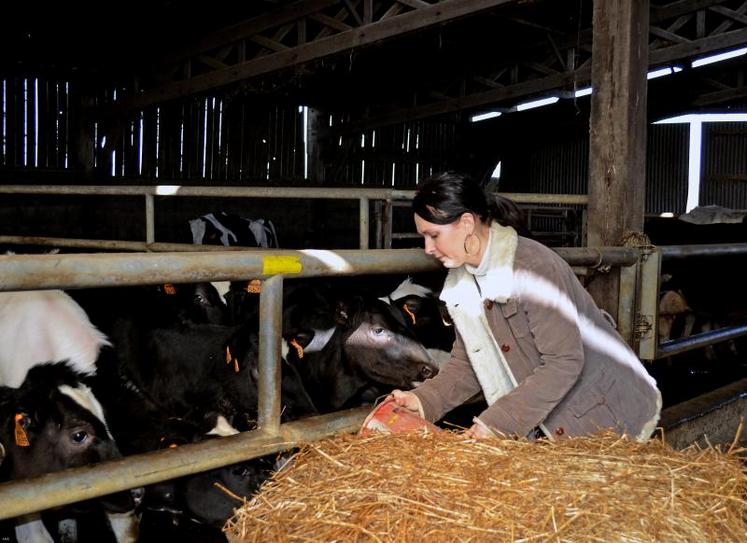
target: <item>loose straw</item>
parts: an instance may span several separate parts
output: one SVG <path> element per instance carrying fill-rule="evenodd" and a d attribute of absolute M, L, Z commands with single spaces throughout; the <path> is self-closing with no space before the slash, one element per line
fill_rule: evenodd
<path fill-rule="evenodd" d="M 714 448 L 676 451 L 657 439 L 643 444 L 610 433 L 558 442 L 497 439 L 472 441 L 450 431 L 435 434 L 415 433 L 366 437 L 344 436 L 304 446 L 290 465 L 274 476 L 223 528 L 230 542 L 298 541 L 319 542 L 535 541 L 714 542 L 747 542 L 747 476 L 739 456 L 745 450 L 732 447 L 726 453 Z"/>

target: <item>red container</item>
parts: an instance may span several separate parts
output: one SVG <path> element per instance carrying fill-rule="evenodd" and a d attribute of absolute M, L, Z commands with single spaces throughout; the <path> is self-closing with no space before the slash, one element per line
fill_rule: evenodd
<path fill-rule="evenodd" d="M 440 431 L 440 429 L 431 423 L 401 407 L 396 405 L 393 399 L 387 399 L 374 409 L 365 419 L 359 432 L 360 436 L 368 436 L 376 432 L 385 433 L 397 433 L 424 429 L 427 431 Z"/>

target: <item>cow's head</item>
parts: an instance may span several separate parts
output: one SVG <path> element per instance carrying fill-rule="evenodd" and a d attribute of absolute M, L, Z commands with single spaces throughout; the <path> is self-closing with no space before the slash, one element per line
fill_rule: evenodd
<path fill-rule="evenodd" d="M 382 384 L 409 388 L 436 374 L 438 369 L 428 352 L 396 314 L 396 309 L 380 300 L 370 300 L 364 301 L 358 298 L 346 312 L 348 319 L 344 348 L 349 361 L 368 378 Z"/>
<path fill-rule="evenodd" d="M 106 425 L 102 408 L 89 387 L 82 382 L 82 378 L 64 363 L 50 363 L 36 366 L 29 371 L 21 387 L 5 393 L 0 410 L 2 425 L 0 432 L 0 442 L 5 444 L 7 452 L 3 467 L 5 478 L 11 479 L 32 477 L 46 473 L 122 457 Z M 102 502 L 108 511 L 127 511 L 134 508 L 133 497 L 128 491 L 105 497 Z"/>

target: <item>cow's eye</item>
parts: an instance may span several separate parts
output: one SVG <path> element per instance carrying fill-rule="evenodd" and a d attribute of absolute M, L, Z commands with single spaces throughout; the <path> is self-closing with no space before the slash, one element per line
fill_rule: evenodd
<path fill-rule="evenodd" d="M 373 329 L 373 331 L 375 335 L 379 335 L 383 334 L 385 329 L 382 327 L 377 327 Z"/>
<path fill-rule="evenodd" d="M 85 431 L 79 431 L 72 434 L 72 439 L 74 443 L 80 444 L 86 441 L 88 437 L 88 433 Z"/>
<path fill-rule="evenodd" d="M 194 302 L 197 304 L 204 304 L 205 302 L 205 298 L 201 295 L 200 294 L 196 294 L 194 297 Z"/>

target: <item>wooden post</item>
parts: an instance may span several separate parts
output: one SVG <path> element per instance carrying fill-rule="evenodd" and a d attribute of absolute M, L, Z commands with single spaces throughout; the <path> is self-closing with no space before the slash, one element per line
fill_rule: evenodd
<path fill-rule="evenodd" d="M 323 155 L 322 148 L 325 142 L 322 135 L 328 133 L 328 114 L 314 108 L 309 107 L 307 121 L 307 131 L 306 135 L 307 139 L 308 161 L 308 178 L 313 182 L 319 184 L 323 183 L 325 179 L 325 166 L 322 155 Z"/>
<path fill-rule="evenodd" d="M 594 0 L 593 22 L 592 77 L 593 92 L 591 101 L 588 227 L 588 246 L 621 246 L 629 232 L 641 232 L 643 228 L 645 197 L 645 173 L 648 48 L 649 0 Z M 614 270 L 608 274 L 596 276 L 589 286 L 589 290 L 599 306 L 616 317 L 618 306 L 619 274 Z"/>

